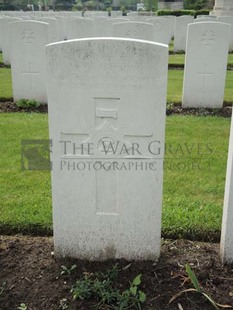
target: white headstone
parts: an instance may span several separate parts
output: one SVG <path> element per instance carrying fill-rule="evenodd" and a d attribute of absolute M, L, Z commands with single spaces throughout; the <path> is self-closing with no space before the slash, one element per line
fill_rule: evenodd
<path fill-rule="evenodd" d="M 120 37 L 137 39 L 153 41 L 153 24 L 149 23 L 139 22 L 129 21 L 131 22 L 124 22 L 113 24 L 113 36 L 116 37 Z"/>
<path fill-rule="evenodd" d="M 96 17 L 94 20 L 94 36 L 97 37 L 108 37 L 112 36 L 112 26 L 111 22 L 109 25 L 109 18 L 107 17 Z"/>
<path fill-rule="evenodd" d="M 4 18 L 2 21 L 1 25 L 2 27 L 2 49 L 3 63 L 7 65 L 9 65 L 11 64 L 10 57 L 11 50 L 10 49 L 10 41 L 11 41 L 9 29 L 10 25 L 10 23 L 18 20 L 19 22 L 20 18 Z"/>
<path fill-rule="evenodd" d="M 153 41 L 165 44 L 169 44 L 171 37 L 170 29 L 170 25 L 167 20 L 168 19 L 162 18 L 154 18 L 150 19 L 147 19 L 147 22 L 152 23 L 153 23 Z"/>
<path fill-rule="evenodd" d="M 221 108 L 223 103 L 226 73 L 230 30 L 230 25 L 218 22 L 205 22 L 201 23 L 188 24 L 188 32 L 187 45 L 185 59 L 185 66 L 183 87 L 182 106 L 187 107 Z"/>
<path fill-rule="evenodd" d="M 171 40 L 174 36 L 175 26 L 176 16 L 170 15 L 166 15 L 162 17 L 165 18 L 167 20 L 170 30 L 170 38 Z"/>
<path fill-rule="evenodd" d="M 174 52 L 185 51 L 186 47 L 187 29 L 188 24 L 192 23 L 194 19 L 194 17 L 192 16 L 188 16 L 188 15 L 186 16 L 181 16 L 176 18 L 175 26 L 174 43 Z"/>
<path fill-rule="evenodd" d="M 94 37 L 94 20 L 89 18 L 81 18 L 77 19 L 73 19 L 73 20 L 69 22 L 68 26 L 67 35 L 67 39 L 68 39 L 89 38 Z"/>
<path fill-rule="evenodd" d="M 58 29 L 58 33 L 59 41 L 62 41 L 67 39 L 68 27 L 69 22 L 71 21 L 71 17 L 65 16 L 56 16 Z"/>
<path fill-rule="evenodd" d="M 42 22 L 48 23 L 49 42 L 50 43 L 58 42 L 59 41 L 58 28 L 58 22 L 56 18 L 48 17 L 44 17 L 36 19 Z"/>
<path fill-rule="evenodd" d="M 218 17 L 211 15 L 198 15 L 197 14 L 196 19 L 205 19 L 203 20 L 208 19 L 208 21 L 213 21 Z"/>
<path fill-rule="evenodd" d="M 3 20 L 4 18 L 0 16 L 0 51 L 2 51 L 2 47 L 3 33 L 2 35 L 3 31 L 3 23 L 4 21 Z"/>
<path fill-rule="evenodd" d="M 34 99 L 42 103 L 47 103 L 46 76 L 45 47 L 49 43 L 48 35 L 48 24 L 46 23 L 34 21 L 23 21 L 21 22 L 15 22 L 10 24 L 11 44 L 11 68 L 12 76 L 13 96 L 15 101 L 22 99 Z"/>
<path fill-rule="evenodd" d="M 50 138 L 53 145 L 52 158 L 52 185 L 55 255 L 73 257 L 92 260 L 102 260 L 110 258 L 141 259 L 157 259 L 160 252 L 161 212 L 162 194 L 163 159 L 168 53 L 167 46 L 146 41 L 115 38 L 94 38 L 67 41 L 62 43 L 52 44 L 47 47 L 48 87 L 48 95 Z"/>
<path fill-rule="evenodd" d="M 228 155 L 227 168 L 226 177 L 225 190 L 224 203 L 222 223 L 220 250 L 222 260 L 226 263 L 233 263 L 233 225 L 232 227 L 233 219 L 233 117 L 232 115 L 231 124 L 229 144 Z"/>
<path fill-rule="evenodd" d="M 207 22 L 205 21 L 209 22 L 213 22 L 211 21 L 216 22 L 218 22 L 217 18 L 215 17 L 217 16 L 207 15 L 199 15 L 201 16 L 196 16 L 198 17 L 194 19 L 194 23 L 201 22 Z"/>
<path fill-rule="evenodd" d="M 217 18 L 219 22 L 221 22 L 226 23 L 231 25 L 230 37 L 229 46 L 229 52 L 232 52 L 233 50 L 233 16 L 220 16 Z"/>

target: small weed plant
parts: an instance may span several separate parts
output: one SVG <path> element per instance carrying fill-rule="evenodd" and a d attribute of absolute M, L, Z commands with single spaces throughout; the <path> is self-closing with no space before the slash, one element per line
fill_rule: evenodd
<path fill-rule="evenodd" d="M 170 299 L 169 304 L 175 300 L 177 298 L 184 293 L 193 292 L 200 294 L 211 303 L 214 308 L 218 310 L 220 308 L 232 308 L 232 306 L 228 305 L 223 305 L 215 302 L 201 287 L 195 274 L 191 268 L 187 263 L 186 266 L 185 265 L 187 275 L 194 287 L 195 288 L 191 288 L 187 289 L 181 291 L 176 294 Z"/>
<path fill-rule="evenodd" d="M 40 106 L 40 103 L 35 100 L 31 99 L 18 99 L 20 100 L 16 101 L 16 105 L 20 108 L 28 109 L 32 109 L 36 108 Z"/>
<path fill-rule="evenodd" d="M 19 307 L 16 309 L 21 310 L 27 310 L 28 308 L 25 303 L 21 303 Z"/>
<path fill-rule="evenodd" d="M 77 265 L 73 265 L 69 268 L 64 265 L 61 266 L 62 271 L 61 269 L 61 275 L 63 275 L 70 276 L 73 271 L 77 268 Z"/>
<path fill-rule="evenodd" d="M 121 292 L 117 285 L 117 280 L 119 272 L 116 264 L 112 269 L 108 269 L 105 273 L 100 272 L 85 274 L 83 278 L 77 281 L 73 286 L 71 291 L 74 299 L 94 299 L 98 301 L 97 309 L 100 309 L 103 305 L 108 305 L 115 310 L 136 309 L 141 310 L 141 304 L 145 302 L 146 296 L 144 292 L 139 289 L 141 282 L 141 274 L 136 277 L 130 284 L 129 288 Z"/>

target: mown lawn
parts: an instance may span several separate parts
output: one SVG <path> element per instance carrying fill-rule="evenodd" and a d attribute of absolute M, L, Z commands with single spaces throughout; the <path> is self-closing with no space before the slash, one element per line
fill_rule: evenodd
<path fill-rule="evenodd" d="M 229 133 L 230 119 L 211 117 L 173 116 L 167 118 L 166 137 L 167 150 L 165 158 L 164 188 L 163 207 L 163 231 L 166 236 L 181 236 L 191 238 L 203 237 L 207 240 L 213 236 L 218 236 L 221 224 L 222 207 L 224 192 L 224 188 L 228 145 Z"/>
<path fill-rule="evenodd" d="M 184 71 L 182 70 L 168 70 L 168 85 L 167 98 L 167 102 L 179 103 L 182 101 L 182 97 L 183 77 Z M 232 103 L 233 101 L 233 71 L 227 71 L 226 78 L 225 90 L 224 101 Z"/>
<path fill-rule="evenodd" d="M 169 116 L 167 120 L 166 131 L 166 152 L 164 168 L 163 222 L 163 235 L 167 237 L 176 237 L 180 236 L 192 238 L 205 239 L 218 238 L 220 232 L 225 175 L 230 123 L 230 119 L 213 117 Z M 46 114 L 28 113 L 0 114 L 0 139 L 1 159 L 0 166 L 1 172 L 0 176 L 1 182 L 0 193 L 1 197 L 0 206 L 0 232 L 14 232 L 19 231 L 39 233 L 51 232 L 52 226 L 50 181 L 50 173 L 46 171 L 33 171 L 21 170 L 21 139 L 48 139 L 48 120 Z"/>
<path fill-rule="evenodd" d="M 183 54 L 172 54 L 170 55 L 169 56 L 169 64 L 175 64 L 179 65 L 184 64 L 185 60 L 185 55 Z M 230 53 L 228 56 L 228 65 L 233 65 L 233 53 Z"/>
<path fill-rule="evenodd" d="M 183 76 L 184 71 L 182 70 L 168 70 L 168 85 L 167 102 L 181 103 L 182 98 Z M 11 98 L 12 96 L 12 89 L 11 74 L 10 69 L 0 68 L 0 98 Z M 233 102 L 233 71 L 227 71 L 224 100 L 227 102 Z"/>
<path fill-rule="evenodd" d="M 35 228 L 36 233 L 41 227 L 45 230 L 51 230 L 51 205 L 50 182 L 50 172 L 46 171 L 33 171 L 21 170 L 21 139 L 48 139 L 48 133 L 47 115 L 33 113 L 23 114 L 11 113 L 13 114 L 0 114 L 0 142 L 1 156 L 0 167 L 1 171 L 0 176 L 0 184 L 1 182 L 0 192 L 1 199 L 0 206 L 0 212 L 1 216 L 0 223 L 0 228 L 20 230 L 27 230 L 31 231 Z"/>
<path fill-rule="evenodd" d="M 12 98 L 13 94 L 12 93 L 12 84 L 11 73 L 10 69 L 6 68 L 0 68 L 0 98 Z"/>

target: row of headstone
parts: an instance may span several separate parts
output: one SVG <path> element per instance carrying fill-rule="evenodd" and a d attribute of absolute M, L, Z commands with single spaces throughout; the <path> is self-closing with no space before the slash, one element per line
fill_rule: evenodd
<path fill-rule="evenodd" d="M 18 75 L 18 80 L 27 80 L 29 87 L 19 86 L 26 94 L 30 92 L 36 94 L 36 84 L 44 87 L 40 81 L 48 79 L 48 90 L 50 137 L 53 141 L 52 159 L 53 163 L 52 180 L 55 255 L 98 260 L 112 258 L 139 259 L 158 259 L 160 252 L 161 217 L 165 118 L 168 56 L 168 47 L 157 43 L 119 38 L 85 39 L 52 44 L 47 47 L 47 74 L 45 70 L 45 46 L 49 41 L 48 24 L 41 22 L 24 22 L 18 21 L 10 24 L 10 33 L 15 44 L 11 56 L 13 73 Z M 228 24 L 212 22 L 201 22 L 188 25 L 188 34 L 185 75 L 195 78 L 191 82 L 185 76 L 185 85 L 192 84 L 196 85 L 196 92 L 206 94 L 206 89 L 212 92 L 218 89 L 208 100 L 213 101 L 223 89 L 218 86 L 224 79 L 230 29 Z M 232 222 L 233 194 L 232 190 L 233 174 L 233 125 L 232 123 L 228 160 L 221 249 L 223 261 L 233 262 Z M 202 56 L 198 61 L 197 54 Z M 197 100 L 203 101 L 200 96 Z"/>
<path fill-rule="evenodd" d="M 49 38 L 50 42 L 55 42 L 69 39 L 89 37 L 110 37 L 114 36 L 119 32 L 117 24 L 121 22 L 126 23 L 119 26 L 121 35 L 123 37 L 128 37 L 149 40 L 161 43 L 169 44 L 170 41 L 173 34 L 171 25 L 168 19 L 154 18 L 145 20 L 144 22 L 140 21 L 131 21 L 126 18 L 98 18 L 94 19 L 77 17 L 68 17 L 60 16 L 55 18 L 47 17 L 34 18 L 33 20 L 42 21 L 49 24 Z M 20 20 L 20 18 L 0 18 L 0 46 L 3 51 L 3 59 L 5 64 L 10 64 L 8 47 L 9 43 L 9 24 L 16 20 Z M 144 24 L 151 24 L 147 25 Z"/>
<path fill-rule="evenodd" d="M 195 20 L 193 16 L 181 16 L 176 18 L 175 25 L 174 46 L 174 52 L 185 52 L 186 50 L 187 29 L 189 24 L 193 23 L 206 22 L 219 22 L 226 23 L 231 25 L 229 40 L 229 52 L 233 52 L 233 16 L 222 16 L 218 17 L 214 16 L 198 16 Z"/>
<path fill-rule="evenodd" d="M 179 17 L 171 16 L 155 17 L 141 16 L 137 16 L 132 19 L 130 16 L 126 17 L 109 18 L 106 16 L 99 16 L 93 13 L 91 14 L 92 18 L 82 18 L 73 14 L 69 16 L 54 13 L 54 18 L 51 13 L 46 15 L 41 14 L 36 17 L 34 13 L 31 17 L 26 16 L 15 15 L 24 20 L 29 18 L 49 23 L 50 42 L 54 42 L 69 39 L 89 37 L 110 37 L 114 36 L 115 28 L 114 23 L 123 22 L 135 21 L 143 23 L 149 23 L 153 24 L 153 31 L 149 30 L 149 27 L 142 25 L 141 29 L 137 24 L 133 30 L 132 24 L 121 25 L 121 32 L 123 37 L 130 37 L 140 39 L 147 39 L 148 37 L 153 41 L 161 43 L 168 44 L 173 36 L 174 38 L 174 52 L 185 52 L 186 48 L 187 28 L 188 24 L 193 22 L 214 21 L 218 22 L 218 21 L 231 24 L 231 33 L 229 47 L 229 52 L 233 51 L 233 17 L 227 16 L 215 17 L 217 16 L 199 16 L 195 19 L 191 16 L 183 16 Z M 0 50 L 2 45 L 8 45 L 4 41 L 4 37 L 9 37 L 5 34 L 8 32 L 7 25 L 11 20 L 8 16 L 4 18 L 0 18 Z M 9 64 L 8 56 L 4 57 L 5 64 Z"/>
<path fill-rule="evenodd" d="M 184 108 L 189 107 L 221 107 L 223 103 L 228 51 L 228 35 L 230 35 L 230 25 L 222 23 L 208 22 L 197 23 L 189 24 L 188 29 L 187 51 L 185 59 L 185 68 L 184 75 L 182 105 Z M 32 21 L 18 21 L 10 23 L 11 53 L 12 78 L 13 88 L 13 95 L 15 101 L 22 98 L 33 99 L 46 103 L 45 69 L 44 54 L 45 45 L 50 43 L 47 23 Z M 116 37 L 123 37 L 124 27 L 125 23 L 116 23 L 115 33 Z M 144 34 L 148 32 L 147 40 L 151 41 L 152 32 L 150 32 L 152 25 L 149 23 L 143 23 Z M 135 28 L 135 22 L 128 22 L 127 24 L 132 24 Z M 141 27 L 141 22 L 136 23 Z"/>
<path fill-rule="evenodd" d="M 53 20 L 53 33 L 57 31 L 57 40 L 62 40 L 72 38 L 80 38 L 81 29 L 85 28 L 87 33 L 89 37 L 109 36 L 113 36 L 111 28 L 113 23 L 118 22 L 117 19 L 124 20 L 131 20 L 145 22 L 153 22 L 155 30 L 154 41 L 166 43 L 168 41 L 167 36 L 168 28 L 170 28 L 170 35 L 175 37 L 174 44 L 174 51 L 185 51 L 185 46 L 188 23 L 204 21 L 220 21 L 229 23 L 233 26 L 233 17 L 227 16 L 219 16 L 221 17 L 203 15 L 199 16 L 195 19 L 191 16 L 179 16 L 181 17 L 170 16 L 154 17 L 148 18 L 148 16 L 138 16 L 130 17 L 130 15 L 125 18 L 119 16 L 116 18 L 109 18 L 101 13 L 100 17 L 97 13 L 90 13 L 91 19 L 87 18 L 86 22 L 79 20 L 75 23 L 75 20 L 79 17 L 77 13 L 73 13 L 69 15 L 64 15 L 56 13 L 52 14 L 53 13 L 40 13 L 36 15 L 34 11 L 31 17 L 20 14 L 14 14 L 22 19 L 31 18 L 39 20 L 49 18 L 55 18 L 57 21 L 57 28 L 55 31 L 55 23 Z M 229 50 L 232 51 L 233 47 L 233 29 L 232 31 L 231 40 Z M 85 37 L 81 33 L 81 37 Z M 162 28 L 165 31 L 161 31 Z M 92 20 L 92 23 L 89 21 Z M 0 40 L 1 42 L 1 35 Z"/>

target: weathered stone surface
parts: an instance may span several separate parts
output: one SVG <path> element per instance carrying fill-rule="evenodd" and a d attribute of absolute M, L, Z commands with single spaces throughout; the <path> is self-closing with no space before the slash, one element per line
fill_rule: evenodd
<path fill-rule="evenodd" d="M 168 46 L 138 40 L 94 38 L 68 41 L 47 46 L 48 96 L 50 137 L 53 143 L 52 160 L 52 185 L 55 255 L 97 260 L 112 258 L 136 259 L 138 260 L 159 258 L 160 245 L 162 193 L 165 116 L 167 81 Z"/>

